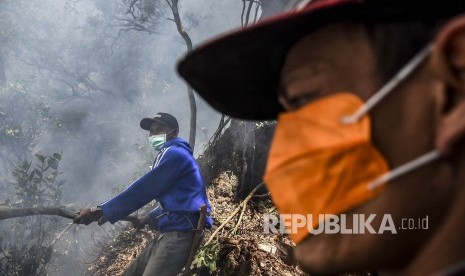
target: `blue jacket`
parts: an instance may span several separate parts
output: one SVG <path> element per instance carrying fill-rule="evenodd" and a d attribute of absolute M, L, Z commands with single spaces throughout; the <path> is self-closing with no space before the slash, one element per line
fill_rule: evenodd
<path fill-rule="evenodd" d="M 160 232 L 179 231 L 184 231 L 196 229 L 199 216 L 198 211 L 201 205 L 206 204 L 207 208 L 207 214 L 210 213 L 210 204 L 207 198 L 205 184 L 198 166 L 192 154 L 192 150 L 188 143 L 179 137 L 166 142 L 156 157 L 152 170 L 147 173 L 132 184 L 122 192 L 111 199 L 101 204 L 102 212 L 109 222 L 113 223 L 127 216 L 145 205 L 154 199 L 158 201 L 160 205 L 149 213 L 156 227 Z M 212 225 L 212 218 L 208 215 L 207 216 L 205 227 L 210 229 Z"/>

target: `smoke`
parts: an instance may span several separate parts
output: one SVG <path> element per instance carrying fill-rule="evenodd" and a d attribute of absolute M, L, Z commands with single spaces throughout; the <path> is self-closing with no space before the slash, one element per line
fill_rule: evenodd
<path fill-rule="evenodd" d="M 123 0 L 117 1 L 94 0 L 72 1 L 49 0 L 39 1 L 16 1 L 8 0 L 0 3 L 0 48 L 3 58 L 6 83 L 20 83 L 30 95 L 43 99 L 53 119 L 45 126 L 46 133 L 37 138 L 37 144 L 24 159 L 31 159 L 34 152 L 52 153 L 63 152 L 63 158 L 60 164 L 61 178 L 67 182 L 64 191 L 64 202 L 74 203 L 74 208 L 81 208 L 88 204 L 95 205 L 109 199 L 119 189 L 129 184 L 147 171 L 154 154 L 148 146 L 147 133 L 139 127 L 139 121 L 144 117 L 151 117 L 158 111 L 172 113 L 179 121 L 181 137 L 187 140 L 189 136 L 190 111 L 185 83 L 177 76 L 175 69 L 176 61 L 186 53 L 186 47 L 175 26 L 168 6 L 165 1 L 158 1 L 153 10 L 161 17 L 155 19 L 151 33 L 141 30 L 135 30 L 127 26 L 129 16 Z M 180 15 L 185 28 L 195 45 L 220 33 L 240 27 L 241 3 L 234 0 L 191 0 L 179 2 Z M 201 154 L 206 143 L 216 129 L 221 115 L 205 103 L 200 97 L 196 97 L 198 110 L 195 155 Z M 80 230 L 80 235 L 86 239 L 95 231 L 101 231 L 98 226 Z M 82 256 L 68 256 L 76 262 L 83 263 Z M 21 106 L 16 106 L 18 114 L 32 111 L 21 110 Z M 3 178 L 11 173 L 2 170 Z M 34 120 L 32 112 L 29 119 Z M 5 198 L 12 196 L 4 193 Z"/>
<path fill-rule="evenodd" d="M 36 93 L 52 100 L 48 102 L 52 116 L 57 118 L 57 124 L 49 126 L 48 134 L 40 137 L 39 146 L 35 150 L 44 152 L 63 151 L 62 171 L 73 196 L 79 195 L 92 201 L 98 200 L 100 194 L 94 192 L 94 187 L 106 189 L 127 183 L 134 178 L 133 174 L 141 155 L 135 148 L 145 146 L 147 134 L 139 126 L 140 118 L 151 117 L 158 111 L 170 112 L 178 119 L 180 126 L 180 136 L 187 139 L 189 135 L 190 112 L 185 83 L 179 79 L 175 71 L 176 61 L 186 53 L 186 46 L 177 32 L 174 22 L 167 19 L 171 16 L 165 2 L 161 2 L 165 16 L 160 22 L 154 34 L 133 30 L 120 31 L 125 27 L 117 26 L 122 23 L 113 17 L 124 17 L 124 7 L 115 3 L 103 5 L 97 1 L 73 1 L 62 3 L 58 1 L 44 1 L 31 7 L 24 5 L 20 11 L 22 22 L 15 22 L 21 26 L 16 42 L 12 37 L 6 66 L 7 82 L 23 82 L 27 79 L 30 84 L 27 93 Z M 180 3 L 181 18 L 194 43 L 198 43 L 228 29 L 239 26 L 241 6 L 233 1 L 186 1 Z M 217 126 L 220 115 L 206 104 L 197 96 L 198 120 L 195 154 L 199 154 Z M 87 189 L 82 193 L 74 193 L 83 188 Z M 15 55 L 22 55 L 21 59 L 14 59 Z"/>

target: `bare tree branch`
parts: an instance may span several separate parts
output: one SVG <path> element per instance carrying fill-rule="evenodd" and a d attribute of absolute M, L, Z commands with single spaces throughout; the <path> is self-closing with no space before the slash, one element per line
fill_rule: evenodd
<path fill-rule="evenodd" d="M 253 1 L 249 1 L 249 3 L 246 15 L 246 20 L 244 26 L 245 27 L 249 26 L 248 25 L 250 14 L 252 6 L 254 2 Z"/>
<path fill-rule="evenodd" d="M 32 208 L 0 208 L 0 220 L 12 218 L 17 217 L 29 216 L 34 215 L 53 215 L 60 216 L 66 218 L 73 219 L 77 216 L 76 212 L 64 208 L 56 207 L 34 207 L 36 208 L 30 207 Z"/>
<path fill-rule="evenodd" d="M 254 19 L 253 23 L 255 24 L 257 22 L 258 16 L 258 12 L 261 5 L 260 2 L 257 2 L 257 6 L 256 7 Z"/>
<path fill-rule="evenodd" d="M 117 16 L 113 17 L 117 20 L 121 22 L 121 24 L 113 24 L 109 26 L 116 27 L 121 27 L 126 29 L 121 29 L 120 32 L 123 31 L 131 31 L 129 30 L 141 31 L 146 32 L 152 34 L 163 34 L 161 33 L 156 31 L 152 28 L 156 23 L 157 22 L 148 20 L 144 23 L 151 23 L 151 26 L 147 26 L 143 24 L 140 23 L 139 19 L 135 18 L 129 19 L 131 18 L 126 18 L 116 17 Z"/>
<path fill-rule="evenodd" d="M 241 16 L 241 21 L 242 27 L 247 27 L 249 24 L 249 22 L 251 11 L 253 4 L 256 4 L 254 18 L 252 24 L 255 24 L 258 18 L 258 12 L 261 6 L 261 2 L 257 0 L 243 0 L 243 4 Z M 246 2 L 249 2 L 246 15 L 244 19 L 244 16 L 246 6 Z M 244 21 L 245 19 L 245 23 Z"/>
<path fill-rule="evenodd" d="M 241 15 L 241 26 L 244 27 L 244 14 L 246 6 L 246 0 L 243 0 L 242 3 L 243 3 Z"/>
<path fill-rule="evenodd" d="M 242 209 L 243 211 L 241 212 L 244 212 L 246 206 L 248 202 L 259 188 L 263 186 L 264 182 L 260 182 L 249 194 L 236 208 L 226 220 L 222 222 L 220 226 L 216 229 L 207 241 L 204 246 L 206 246 L 211 243 L 213 239 L 224 226 Z M 239 224 L 239 223 L 240 222 L 236 223 Z"/>
<path fill-rule="evenodd" d="M 179 15 L 178 6 L 178 0 L 166 0 L 172 11 L 175 23 L 178 31 L 184 40 L 187 48 L 187 52 L 192 52 L 193 48 L 192 42 L 189 36 L 183 27 L 181 19 Z M 196 128 L 196 124 L 197 110 L 195 97 L 193 89 L 189 86 L 187 86 L 187 89 L 190 106 L 190 114 L 191 112 L 190 121 L 190 128 L 189 143 L 194 150 L 195 144 Z"/>
<path fill-rule="evenodd" d="M 0 220 L 8 219 L 18 217 L 30 216 L 35 215 L 53 215 L 62 217 L 70 219 L 73 219 L 77 217 L 78 213 L 72 210 L 61 207 L 40 207 L 18 208 L 8 208 L 0 207 Z M 129 216 L 121 220 L 127 221 L 132 223 L 134 227 L 140 227 L 142 224 L 140 220 L 135 216 Z"/>
<path fill-rule="evenodd" d="M 118 36 L 123 31 L 128 31 L 132 30 L 139 31 L 143 31 L 152 34 L 160 34 L 154 30 L 160 16 L 157 12 L 150 9 L 147 10 L 144 5 L 136 5 L 138 0 L 131 0 L 126 14 L 130 14 L 132 18 L 127 18 L 115 17 L 119 22 L 121 24 L 111 25 L 120 28 Z M 185 30 L 182 24 L 178 9 L 178 0 L 165 0 L 172 12 L 173 19 L 168 18 L 168 20 L 174 21 L 178 31 L 185 43 L 187 48 L 187 52 L 191 52 L 193 48 L 191 39 Z M 190 126 L 189 143 L 193 150 L 195 146 L 196 132 L 196 122 L 197 112 L 196 101 L 193 89 L 189 86 L 187 86 L 187 90 L 190 107 Z M 156 2 L 150 2 L 153 4 Z"/>
<path fill-rule="evenodd" d="M 131 9 L 133 11 L 134 10 L 134 6 L 138 1 L 139 0 L 134 0 L 130 3 L 127 13 L 130 13 Z"/>

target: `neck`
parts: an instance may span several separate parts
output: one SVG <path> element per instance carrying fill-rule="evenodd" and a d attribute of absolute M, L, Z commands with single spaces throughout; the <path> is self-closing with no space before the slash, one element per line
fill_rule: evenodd
<path fill-rule="evenodd" d="M 172 140 L 178 137 L 176 136 L 167 136 L 167 141 L 166 139 L 167 142 Z"/>
<path fill-rule="evenodd" d="M 451 198 L 451 206 L 446 216 L 437 230 L 430 240 L 420 252 L 410 265 L 400 274 L 405 275 L 429 275 L 447 270 L 465 261 L 465 234 L 465 224 L 463 220 L 465 216 L 465 187 L 463 184 L 465 181 L 465 173 L 459 168 L 464 168 L 465 164 L 465 158 L 461 158 L 457 164 L 454 182 L 454 186 L 456 193 L 455 198 Z"/>

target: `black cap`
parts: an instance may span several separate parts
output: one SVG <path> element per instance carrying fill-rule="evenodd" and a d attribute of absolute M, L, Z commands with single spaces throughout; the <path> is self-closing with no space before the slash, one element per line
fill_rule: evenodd
<path fill-rule="evenodd" d="M 260 120 L 275 119 L 284 108 L 278 102 L 278 85 L 280 69 L 286 53 L 295 42 L 304 35 L 332 22 L 361 19 L 369 19 L 390 21 L 395 20 L 428 20 L 434 18 L 443 18 L 465 12 L 465 0 L 421 1 L 404 0 L 299 0 L 293 9 L 260 22 L 255 25 L 229 33 L 201 45 L 185 56 L 179 63 L 177 68 L 179 73 L 198 94 L 206 100 L 209 104 L 222 113 L 236 118 L 252 120 Z"/>
<path fill-rule="evenodd" d="M 152 118 L 143 118 L 140 122 L 140 127 L 145 130 L 150 130 L 151 125 L 155 122 L 163 124 L 171 128 L 172 129 L 179 129 L 178 123 L 176 118 L 170 114 L 161 112 L 159 112 Z"/>

